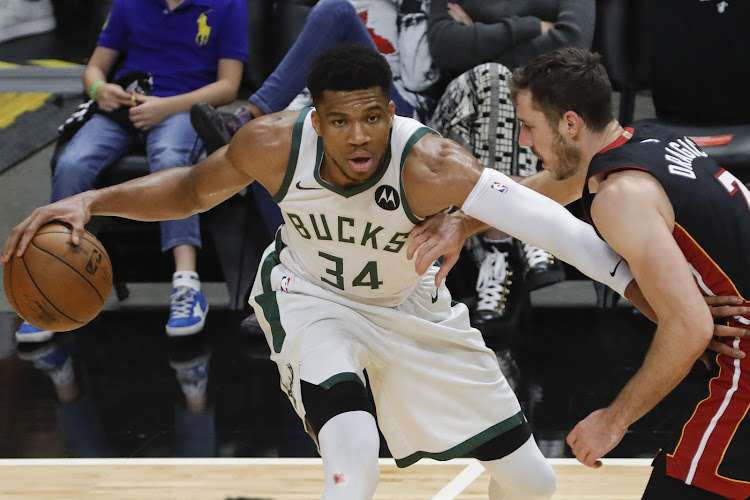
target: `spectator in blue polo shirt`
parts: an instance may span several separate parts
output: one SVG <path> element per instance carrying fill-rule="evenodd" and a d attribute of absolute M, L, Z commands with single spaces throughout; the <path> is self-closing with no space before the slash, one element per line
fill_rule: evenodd
<path fill-rule="evenodd" d="M 188 111 L 195 102 L 206 101 L 216 106 L 230 103 L 236 98 L 248 49 L 246 0 L 115 0 L 83 77 L 85 90 L 101 109 L 77 131 L 60 156 L 52 180 L 52 202 L 92 188 L 99 173 L 129 151 L 139 141 L 144 141 L 151 171 L 189 165 L 198 136 L 191 125 Z M 207 306 L 196 270 L 196 251 L 201 246 L 198 216 L 161 223 L 162 251 L 172 251 L 175 262 L 170 314 L 166 327 L 167 334 L 174 336 L 195 334 L 203 328 L 207 311 Z M 120 83 L 135 72 L 144 75 L 151 88 L 150 96 L 127 90 Z M 44 341 L 53 335 L 24 323 L 15 335 L 19 341 Z M 125 61 L 111 83 L 106 80 L 121 53 Z"/>

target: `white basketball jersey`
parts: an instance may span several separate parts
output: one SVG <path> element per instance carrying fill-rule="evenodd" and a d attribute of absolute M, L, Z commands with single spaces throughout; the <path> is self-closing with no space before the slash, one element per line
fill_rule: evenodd
<path fill-rule="evenodd" d="M 395 116 L 388 146 L 375 173 L 365 183 L 349 188 L 336 187 L 322 179 L 320 170 L 323 153 L 322 140 L 313 129 L 311 119 L 312 108 L 305 108 L 294 126 L 291 153 L 284 180 L 274 199 L 282 211 L 284 222 L 277 235 L 277 251 L 280 261 L 301 276 L 354 300 L 375 305 L 392 306 L 399 304 L 412 291 L 419 280 L 414 261 L 406 259 L 406 242 L 411 229 L 422 220 L 410 211 L 402 183 L 402 168 L 412 147 L 424 134 L 434 132 L 414 119 Z"/>

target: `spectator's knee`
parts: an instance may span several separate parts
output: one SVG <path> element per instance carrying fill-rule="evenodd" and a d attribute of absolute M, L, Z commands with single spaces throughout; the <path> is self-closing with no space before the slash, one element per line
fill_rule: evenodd
<path fill-rule="evenodd" d="M 347 0 L 322 0 L 313 7 L 308 17 L 308 22 L 314 22 L 318 18 L 332 24 L 337 24 L 343 20 L 353 16 L 358 17 L 357 12 L 353 5 Z"/>

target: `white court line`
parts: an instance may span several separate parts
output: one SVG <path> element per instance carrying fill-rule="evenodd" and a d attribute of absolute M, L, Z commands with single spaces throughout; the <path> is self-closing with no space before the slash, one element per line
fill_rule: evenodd
<path fill-rule="evenodd" d="M 480 476 L 485 470 L 483 466 L 478 462 L 475 461 L 469 465 L 439 492 L 434 496 L 433 496 L 431 500 L 453 500 L 457 496 Z"/>
<path fill-rule="evenodd" d="M 318 458 L 107 458 L 103 459 L 83 458 L 29 458 L 25 459 L 0 459 L 0 467 L 7 466 L 23 466 L 76 465 L 82 466 L 99 465 L 145 465 L 149 466 L 158 465 L 189 465 L 212 466 L 243 465 L 256 465 L 265 466 L 270 465 L 281 466 L 322 465 L 322 459 Z M 440 461 L 428 459 L 420 460 L 416 465 L 480 465 L 476 460 L 468 458 L 460 458 L 447 461 Z M 602 459 L 603 465 L 632 466 L 650 466 L 652 459 L 606 459 Z M 546 460 L 553 466 L 583 465 L 574 459 L 553 458 Z M 379 459 L 379 465 L 384 466 L 395 466 L 395 459 Z"/>

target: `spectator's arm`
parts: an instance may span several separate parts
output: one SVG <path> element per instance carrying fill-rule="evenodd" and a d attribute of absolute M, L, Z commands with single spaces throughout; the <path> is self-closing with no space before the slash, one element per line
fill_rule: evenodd
<path fill-rule="evenodd" d="M 428 13 L 421 10 L 417 12 L 398 12 L 398 44 L 400 55 L 400 70 L 401 82 L 406 89 L 413 92 L 423 92 L 437 80 L 437 73 L 434 69 L 427 37 L 427 17 Z M 405 2 L 400 5 L 403 8 Z"/>
<path fill-rule="evenodd" d="M 190 92 L 160 99 L 168 105 L 169 115 L 182 111 L 186 111 L 190 109 L 192 105 L 198 102 L 204 101 L 214 106 L 218 106 L 231 103 L 236 99 L 240 83 L 242 77 L 243 65 L 242 61 L 231 59 L 220 59 L 218 66 L 218 73 L 216 81 Z"/>
<path fill-rule="evenodd" d="M 541 19 L 533 16 L 509 16 L 496 23 L 488 24 L 476 21 L 471 25 L 462 24 L 452 18 L 448 13 L 447 6 L 448 0 L 432 0 L 428 24 L 428 41 L 434 62 L 442 69 L 460 72 L 465 71 L 479 64 L 494 60 L 501 54 L 524 42 L 541 35 Z M 451 3 L 462 3 L 458 0 L 455 0 Z"/>
<path fill-rule="evenodd" d="M 233 59 L 219 59 L 217 81 L 190 92 L 168 97 L 147 96 L 135 94 L 131 97 L 136 105 L 129 110 L 129 117 L 137 129 L 147 130 L 175 113 L 189 110 L 194 103 L 204 101 L 216 106 L 232 102 L 236 97 L 243 69 L 241 61 Z"/>
<path fill-rule="evenodd" d="M 525 65 L 539 55 L 561 47 L 577 47 L 590 49 L 593 41 L 595 21 L 596 0 L 561 0 L 558 17 L 554 21 L 554 27 L 546 33 L 512 47 L 509 51 L 494 60 L 507 66 L 514 67 Z"/>

